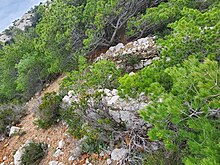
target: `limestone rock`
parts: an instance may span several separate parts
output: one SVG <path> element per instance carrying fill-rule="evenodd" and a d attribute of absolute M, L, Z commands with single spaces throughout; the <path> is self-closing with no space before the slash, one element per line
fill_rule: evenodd
<path fill-rule="evenodd" d="M 58 149 L 63 149 L 63 148 L 65 144 L 64 140 L 62 139 L 63 140 L 59 141 L 58 145 Z"/>
<path fill-rule="evenodd" d="M 112 163 L 111 159 L 107 159 L 106 163 L 107 161 L 107 165 L 110 165 Z"/>
<path fill-rule="evenodd" d="M 32 141 L 27 140 L 24 145 L 19 148 L 16 152 L 14 156 L 14 165 L 21 165 L 21 159 L 22 155 L 24 152 L 24 147 L 25 147 Z"/>
<path fill-rule="evenodd" d="M 51 161 L 50 160 L 49 165 L 58 165 L 58 162 L 56 161 Z"/>
<path fill-rule="evenodd" d="M 116 104 L 117 100 L 118 102 L 119 96 L 114 96 L 109 100 L 107 102 L 108 106 L 110 106 L 114 104 Z"/>
<path fill-rule="evenodd" d="M 125 158 L 129 151 L 130 150 L 122 148 L 120 149 L 114 149 L 111 154 L 111 159 L 117 161 L 121 160 Z"/>
<path fill-rule="evenodd" d="M 10 137 L 14 134 L 18 133 L 19 132 L 21 128 L 20 127 L 12 126 L 10 129 L 9 137 L 10 135 Z"/>
<path fill-rule="evenodd" d="M 54 157 L 58 157 L 64 154 L 61 149 L 58 149 L 58 151 L 57 149 L 53 155 Z"/>

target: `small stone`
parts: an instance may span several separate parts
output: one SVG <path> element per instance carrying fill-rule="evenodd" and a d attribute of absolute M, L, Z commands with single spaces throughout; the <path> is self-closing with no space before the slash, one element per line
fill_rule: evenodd
<path fill-rule="evenodd" d="M 68 92 L 68 96 L 71 97 L 73 96 L 74 92 L 75 91 L 71 90 Z"/>
<path fill-rule="evenodd" d="M 108 89 L 104 89 L 104 93 L 108 96 L 110 96 L 108 97 L 112 96 L 111 91 Z"/>
<path fill-rule="evenodd" d="M 76 158 L 74 156 L 70 156 L 68 160 L 69 161 L 74 161 Z"/>
<path fill-rule="evenodd" d="M 116 104 L 117 100 L 121 97 L 117 96 L 114 96 L 109 100 L 107 102 L 108 106 L 110 106 L 114 104 Z"/>
<path fill-rule="evenodd" d="M 112 163 L 111 159 L 107 159 L 107 164 L 110 165 Z"/>
<path fill-rule="evenodd" d="M 148 66 L 148 65 L 152 64 L 152 60 L 151 59 L 149 60 L 145 62 L 144 61 L 144 66 Z"/>
<path fill-rule="evenodd" d="M 124 48 L 124 44 L 122 43 L 120 43 L 115 46 L 115 50 L 116 52 L 120 51 L 120 49 Z"/>
<path fill-rule="evenodd" d="M 159 57 L 154 57 L 153 60 L 159 60 L 161 58 Z"/>
<path fill-rule="evenodd" d="M 90 163 L 88 158 L 87 158 L 85 163 L 88 164 Z"/>
<path fill-rule="evenodd" d="M 163 98 L 159 98 L 158 102 L 162 103 L 163 102 Z"/>
<path fill-rule="evenodd" d="M 142 38 L 137 40 L 137 42 L 140 46 L 141 45 L 148 42 L 149 38 L 147 36 L 146 38 Z"/>
<path fill-rule="evenodd" d="M 133 65 L 135 66 L 134 67 L 136 70 L 141 69 L 144 67 L 143 63 L 142 62 L 138 64 Z"/>
<path fill-rule="evenodd" d="M 166 62 L 168 62 L 172 59 L 169 57 L 168 57 L 166 58 Z"/>
<path fill-rule="evenodd" d="M 130 151 L 127 149 L 122 148 L 120 149 L 114 149 L 111 154 L 111 159 L 114 160 L 118 161 L 124 159 L 128 153 Z"/>
<path fill-rule="evenodd" d="M 3 159 L 4 162 L 7 158 L 7 156 L 4 156 Z"/>
<path fill-rule="evenodd" d="M 14 155 L 14 164 L 17 165 L 21 165 L 21 159 L 22 155 L 24 152 L 24 147 L 28 145 L 28 144 L 32 142 L 28 140 L 27 140 L 23 146 L 18 149 Z"/>
<path fill-rule="evenodd" d="M 132 76 L 136 74 L 134 72 L 130 72 L 129 75 L 130 76 Z"/>
<path fill-rule="evenodd" d="M 50 160 L 49 165 L 58 165 L 58 162 L 56 161 L 51 161 Z"/>
<path fill-rule="evenodd" d="M 65 97 L 61 100 L 65 103 L 69 103 L 70 99 L 70 97 L 66 95 L 67 96 L 63 96 Z"/>
<path fill-rule="evenodd" d="M 120 123 L 120 115 L 117 111 L 109 110 L 109 113 L 116 122 Z"/>
<path fill-rule="evenodd" d="M 12 126 L 10 129 L 9 137 L 10 135 L 10 137 L 14 134 L 18 133 L 19 132 L 21 128 L 19 127 Z"/>
<path fill-rule="evenodd" d="M 111 93 L 112 93 L 113 97 L 114 96 L 118 95 L 118 90 L 114 89 L 113 89 Z"/>
<path fill-rule="evenodd" d="M 101 157 L 103 157 L 105 154 L 103 150 L 99 155 Z"/>
<path fill-rule="evenodd" d="M 58 156 L 63 155 L 63 152 L 59 149 L 57 150 L 56 151 L 53 155 L 55 157 L 60 157 Z"/>
<path fill-rule="evenodd" d="M 58 149 L 63 149 L 63 148 L 65 144 L 64 140 L 62 139 L 63 140 L 59 141 L 58 145 Z"/>
<path fill-rule="evenodd" d="M 110 49 L 108 50 L 113 52 L 115 49 L 115 47 L 113 46 L 109 48 Z"/>

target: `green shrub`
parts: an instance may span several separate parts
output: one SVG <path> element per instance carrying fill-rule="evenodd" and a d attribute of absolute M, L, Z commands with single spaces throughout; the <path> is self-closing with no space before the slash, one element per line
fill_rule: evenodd
<path fill-rule="evenodd" d="M 158 39 L 157 44 L 161 46 L 161 56 L 167 57 L 167 56 L 171 58 L 170 62 L 170 66 L 176 65 L 181 62 L 189 56 L 193 55 L 199 59 L 199 60 L 203 61 L 205 57 L 216 60 L 220 61 L 219 47 L 220 43 L 219 39 L 220 17 L 220 3 L 206 12 L 203 13 L 197 10 L 186 8 L 183 9 L 182 12 L 183 17 L 178 21 L 168 25 L 174 31 L 169 35 L 165 36 L 165 39 Z"/>
<path fill-rule="evenodd" d="M 82 151 L 85 153 L 91 152 L 92 153 L 98 153 L 104 148 L 108 145 L 107 144 L 106 142 L 108 137 L 107 134 L 109 133 L 108 130 L 104 129 L 104 127 L 111 126 L 111 121 L 107 120 L 105 110 L 101 110 L 96 112 L 94 109 L 93 113 L 100 117 L 98 119 L 94 118 L 92 118 L 86 113 L 88 113 L 87 109 L 89 109 L 88 99 L 93 96 L 95 100 L 95 104 L 97 108 L 101 108 L 103 107 L 99 107 L 97 103 L 100 102 L 101 96 L 100 94 L 90 95 L 86 95 L 81 94 L 84 95 L 80 98 L 80 102 L 73 102 L 70 107 L 66 108 L 67 109 L 62 109 L 61 114 L 61 118 L 65 121 L 67 122 L 69 130 L 68 130 L 70 134 L 72 134 L 75 138 L 80 139 L 84 137 L 86 137 L 86 138 L 82 143 Z"/>
<path fill-rule="evenodd" d="M 121 96 L 122 97 L 126 96 L 135 97 L 136 97 L 138 93 L 145 92 L 145 94 L 150 94 L 153 87 L 152 86 L 153 83 L 158 82 L 164 89 L 165 90 L 169 91 L 171 89 L 172 85 L 172 80 L 170 76 L 166 73 L 164 71 L 164 63 L 161 59 L 160 61 L 156 61 L 150 66 L 146 67 L 143 69 L 135 73 L 137 74 L 130 76 L 127 74 L 126 73 L 123 77 L 119 78 L 119 81 L 120 85 L 118 89 Z"/>
<path fill-rule="evenodd" d="M 220 147 L 219 143 L 220 139 L 219 121 L 219 109 L 220 105 L 219 101 L 220 97 L 219 92 L 220 86 L 218 82 L 220 82 L 220 69 L 216 61 L 205 60 L 205 63 L 200 63 L 196 58 L 191 58 L 184 62 L 182 66 L 180 65 L 171 68 L 167 68 L 165 72 L 172 77 L 173 81 L 172 89 L 168 92 L 166 91 L 158 84 L 154 86 L 154 90 L 152 90 L 151 101 L 150 105 L 146 107 L 146 110 L 139 111 L 144 120 L 154 125 L 154 126 L 148 133 L 152 141 L 153 140 L 163 140 L 167 149 L 173 150 L 183 154 L 182 160 L 186 165 L 197 164 L 211 164 L 215 165 L 220 163 L 219 155 L 220 151 Z"/>
<path fill-rule="evenodd" d="M 180 154 L 178 153 L 168 151 L 164 149 L 160 149 L 160 150 L 155 151 L 151 153 L 146 153 L 146 156 L 145 156 L 143 164 L 146 165 L 182 165 L 181 160 Z"/>
<path fill-rule="evenodd" d="M 61 97 L 54 92 L 50 93 L 48 93 L 42 98 L 42 102 L 39 107 L 38 111 L 36 112 L 37 116 L 38 119 L 35 121 L 37 125 L 41 128 L 48 128 L 55 123 L 60 115 L 59 114 L 60 106 L 62 99 L 61 101 Z"/>
<path fill-rule="evenodd" d="M 45 155 L 47 150 L 47 144 L 43 143 L 37 143 L 31 142 L 33 143 L 30 143 L 26 146 L 24 148 L 24 153 L 22 155 L 21 160 L 21 164 L 24 165 L 38 165 L 39 163 Z"/>
<path fill-rule="evenodd" d="M 19 122 L 21 118 L 24 114 L 24 106 L 20 104 L 16 104 L 10 103 L 11 104 L 6 104 L 0 105 L 0 135 L 2 134 L 7 135 L 9 133 L 7 129 L 8 125 L 10 128 L 11 126 L 16 124 L 19 123 Z"/>
<path fill-rule="evenodd" d="M 182 12 L 184 8 L 187 8 L 196 9 L 202 12 L 203 12 L 215 5 L 215 4 L 219 2 L 218 0 L 211 0 L 207 1 L 201 0 L 194 1 L 190 0 L 170 0 L 167 2 L 161 2 L 158 6 L 154 7 L 150 7 L 146 9 L 146 13 L 140 14 L 136 16 L 136 15 L 130 18 L 128 22 L 127 29 L 127 34 L 128 36 L 139 35 L 140 38 L 144 35 L 155 34 L 163 35 L 164 34 L 170 33 L 170 27 L 166 26 L 171 23 L 172 23 L 181 19 L 184 14 Z"/>
<path fill-rule="evenodd" d="M 67 92 L 68 90 L 72 90 L 76 93 L 88 92 L 86 91 L 91 88 L 95 89 L 102 88 L 106 88 L 110 89 L 117 88 L 119 84 L 118 79 L 121 75 L 121 70 L 116 68 L 116 66 L 113 62 L 104 60 L 102 60 L 96 63 L 91 66 L 86 66 L 85 61 L 82 60 L 81 64 L 79 64 L 79 71 L 73 71 L 63 80 L 61 90 L 63 90 Z"/>

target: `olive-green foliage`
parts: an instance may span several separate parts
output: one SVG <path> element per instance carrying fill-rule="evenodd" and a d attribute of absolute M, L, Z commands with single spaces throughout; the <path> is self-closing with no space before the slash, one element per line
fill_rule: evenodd
<path fill-rule="evenodd" d="M 34 29 L 30 29 L 29 31 L 23 32 L 17 31 L 16 39 L 14 44 L 8 45 L 3 48 L 2 54 L 0 60 L 0 71 L 1 83 L 0 88 L 1 100 L 10 100 L 16 98 L 22 98 L 29 99 L 33 94 L 41 89 L 44 83 L 48 79 L 49 75 L 47 69 L 47 65 L 45 60 L 44 62 L 44 53 L 42 53 L 34 47 L 33 39 L 35 38 L 36 34 Z"/>
<path fill-rule="evenodd" d="M 59 73 L 67 69 L 67 68 L 71 69 L 75 68 L 74 63 L 76 59 L 71 52 L 71 34 L 73 25 L 79 21 L 75 18 L 78 14 L 76 8 L 70 5 L 65 4 L 60 0 L 52 1 L 48 7 L 48 5 L 44 6 L 43 5 L 39 7 L 39 11 L 42 16 L 42 18 L 36 27 L 36 31 L 38 36 L 34 41 L 35 47 L 39 49 L 40 51 L 45 53 L 44 60 L 48 60 L 49 64 L 47 68 L 50 73 Z"/>
<path fill-rule="evenodd" d="M 15 124 L 19 123 L 19 122 L 21 118 L 24 114 L 24 106 L 16 103 L 9 103 L 11 104 L 6 104 L 0 105 L 0 135 L 3 134 L 7 135 L 7 134 L 9 130 L 6 129 L 8 125 L 9 127 Z"/>
<path fill-rule="evenodd" d="M 220 69 L 216 61 L 211 61 L 206 59 L 204 63 L 201 63 L 193 57 L 184 62 L 182 66 L 180 65 L 166 69 L 165 72 L 173 78 L 173 85 L 170 92 L 166 92 L 161 85 L 155 82 L 153 96 L 150 104 L 146 108 L 146 110 L 139 111 L 144 120 L 154 125 L 148 134 L 152 140 L 163 140 L 167 148 L 170 149 L 178 150 L 178 152 L 184 152 L 183 158 L 183 162 L 188 165 L 195 164 L 219 164 L 220 162 L 219 156 L 220 148 L 219 142 L 220 138 L 219 123 L 220 125 L 218 113 L 220 105 L 219 101 L 220 97 L 220 86 L 218 82 L 220 82 Z M 178 147 L 182 146 L 182 148 Z"/>
<path fill-rule="evenodd" d="M 206 57 L 220 61 L 220 56 L 219 51 L 220 39 L 219 41 L 220 36 L 219 32 L 220 26 L 220 3 L 214 7 L 208 10 L 207 12 L 203 13 L 197 10 L 186 8 L 183 9 L 181 13 L 182 13 L 183 17 L 178 21 L 169 25 L 173 30 L 171 34 L 165 37 L 165 39 L 158 39 L 158 45 L 162 46 L 161 52 L 161 56 L 169 56 L 171 59 L 171 66 L 178 63 L 185 59 L 190 55 L 194 55 L 201 60 L 202 60 Z"/>
<path fill-rule="evenodd" d="M 89 89 L 93 88 L 94 89 L 102 88 L 102 89 L 106 88 L 110 89 L 117 88 L 119 84 L 118 82 L 118 78 L 119 78 L 121 74 L 121 70 L 116 68 L 116 66 L 113 62 L 104 60 L 102 60 L 90 66 L 86 67 L 85 62 L 85 60 L 83 60 L 83 57 L 80 57 L 81 61 L 79 65 L 79 71 L 75 71 L 71 72 L 67 78 L 65 78 L 62 84 L 62 88 L 67 91 L 70 90 L 74 90 L 75 93 L 84 92 L 85 92 Z"/>
<path fill-rule="evenodd" d="M 26 146 L 24 148 L 24 153 L 22 155 L 21 160 L 21 164 L 24 165 L 38 165 L 41 160 L 42 160 L 46 153 L 47 149 L 47 144 L 43 143 L 36 143 L 32 142 L 30 143 Z"/>
<path fill-rule="evenodd" d="M 102 150 L 101 149 L 105 148 L 107 144 L 104 140 L 106 141 L 107 139 L 106 133 L 103 137 L 99 137 L 105 132 L 107 131 L 102 129 L 103 124 L 107 125 L 111 122 L 105 122 L 99 123 L 100 119 L 97 121 L 89 117 L 86 110 L 87 110 L 89 106 L 87 101 L 90 96 L 84 95 L 85 96 L 80 98 L 80 102 L 72 102 L 71 106 L 67 108 L 62 109 L 62 111 L 60 112 L 62 120 L 66 121 L 69 127 L 69 133 L 73 135 L 75 138 L 80 139 L 86 137 L 82 142 L 82 152 L 85 153 L 91 152 L 92 153 L 98 153 Z M 100 97 L 98 100 L 100 101 Z M 105 139 L 102 138 L 105 137 Z"/>
<path fill-rule="evenodd" d="M 61 101 L 61 97 L 54 92 L 50 93 L 48 93 L 42 98 L 42 102 L 39 107 L 39 110 L 36 112 L 37 116 L 36 125 L 37 123 L 40 128 L 48 128 L 55 123 L 60 115 L 59 113 Z"/>
<path fill-rule="evenodd" d="M 146 155 L 144 159 L 143 165 L 182 165 L 181 160 L 180 153 L 177 153 L 165 150 L 166 149 L 159 149 L 159 150 L 152 152 L 144 154 Z"/>

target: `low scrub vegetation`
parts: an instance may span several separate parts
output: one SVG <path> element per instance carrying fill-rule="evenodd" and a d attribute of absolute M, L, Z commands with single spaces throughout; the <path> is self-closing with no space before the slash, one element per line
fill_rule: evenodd
<path fill-rule="evenodd" d="M 37 117 L 38 119 L 34 122 L 41 128 L 48 128 L 56 122 L 60 115 L 59 114 L 60 107 L 61 101 L 61 97 L 54 92 L 50 93 L 48 93 L 42 98 L 42 102 L 39 106 L 39 108 L 36 112 Z"/>
<path fill-rule="evenodd" d="M 11 104 L 13 103 L 9 104 L 0 105 L 0 134 L 7 135 L 9 134 L 10 128 L 11 126 L 19 123 L 21 118 L 25 113 L 25 109 L 23 105 L 21 104 Z"/>
<path fill-rule="evenodd" d="M 21 164 L 24 165 L 38 165 L 39 163 L 43 158 L 46 155 L 47 151 L 47 144 L 43 143 L 38 143 L 32 142 L 28 144 L 26 144 L 28 145 L 24 147 L 24 153 L 22 155 L 21 160 Z"/>

